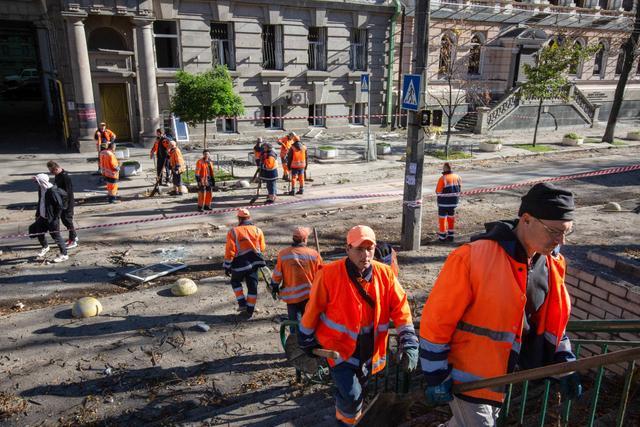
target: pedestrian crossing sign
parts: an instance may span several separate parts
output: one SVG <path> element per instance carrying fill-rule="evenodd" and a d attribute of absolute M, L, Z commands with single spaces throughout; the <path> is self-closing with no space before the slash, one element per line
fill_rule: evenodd
<path fill-rule="evenodd" d="M 369 92 L 369 74 L 362 74 L 361 77 L 361 88 L 360 88 L 362 93 L 366 93 Z"/>
<path fill-rule="evenodd" d="M 404 74 L 403 77 L 402 104 L 402 109 L 409 110 L 418 111 L 418 107 L 420 98 L 421 88 L 421 75 L 417 74 Z"/>

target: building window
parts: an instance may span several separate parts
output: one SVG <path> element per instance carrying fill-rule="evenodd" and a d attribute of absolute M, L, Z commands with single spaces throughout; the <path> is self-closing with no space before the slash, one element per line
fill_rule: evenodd
<path fill-rule="evenodd" d="M 593 71 L 593 75 L 602 77 L 604 74 L 605 45 L 601 42 L 598 47 L 598 51 L 596 52 L 595 57 Z"/>
<path fill-rule="evenodd" d="M 608 7 L 608 0 L 599 0 L 598 3 L 599 7 L 602 9 L 607 9 Z"/>
<path fill-rule="evenodd" d="M 309 126 L 316 127 L 325 127 L 326 125 L 325 113 L 326 111 L 325 105 L 315 104 L 309 104 L 309 116 L 308 120 Z"/>
<path fill-rule="evenodd" d="M 211 23 L 210 29 L 212 53 L 212 62 L 214 66 L 219 65 L 225 65 L 230 70 L 235 70 L 235 51 L 234 40 L 233 23 Z"/>
<path fill-rule="evenodd" d="M 354 71 L 367 71 L 367 29 L 352 29 L 351 31 L 350 44 L 351 42 L 350 51 L 350 69 Z"/>
<path fill-rule="evenodd" d="M 454 44 L 450 35 L 446 34 L 441 38 L 441 44 L 439 58 L 439 68 L 438 72 L 442 75 L 446 75 L 451 73 L 453 69 Z"/>
<path fill-rule="evenodd" d="M 349 107 L 349 121 L 351 125 L 359 125 L 361 126 L 365 124 L 366 110 L 367 103 L 355 103 Z"/>
<path fill-rule="evenodd" d="M 88 44 L 88 50 L 96 50 L 101 49 L 127 51 L 127 48 L 124 39 L 120 33 L 111 27 L 101 27 L 92 31 L 89 37 Z"/>
<path fill-rule="evenodd" d="M 569 75 L 577 78 L 581 77 L 582 71 L 582 61 L 578 59 L 577 60 L 571 63 L 570 62 L 568 73 Z M 574 46 L 574 48 L 581 49 L 584 47 L 582 42 L 580 41 L 575 41 Z"/>
<path fill-rule="evenodd" d="M 325 27 L 310 27 L 308 37 L 308 69 L 313 70 L 326 70 L 327 65 L 326 61 L 327 43 L 327 32 Z"/>
<path fill-rule="evenodd" d="M 634 0 L 623 0 L 622 5 L 623 10 L 626 11 L 632 11 L 633 9 Z"/>
<path fill-rule="evenodd" d="M 155 21 L 153 25 L 157 66 L 159 68 L 175 69 L 180 68 L 179 59 L 177 24 L 175 21 Z"/>
<path fill-rule="evenodd" d="M 480 39 L 477 35 L 474 35 L 471 40 L 471 44 L 469 54 L 468 74 L 473 75 L 479 75 L 480 71 L 481 53 L 482 43 Z"/>
<path fill-rule="evenodd" d="M 622 73 L 623 67 L 624 69 L 625 55 L 624 46 L 620 46 L 619 53 L 617 59 L 615 71 L 615 75 L 618 76 Z"/>
<path fill-rule="evenodd" d="M 282 106 L 278 105 L 274 105 L 272 106 L 263 106 L 264 127 L 268 129 L 283 129 L 282 110 Z"/>
<path fill-rule="evenodd" d="M 235 118 L 217 118 L 216 121 L 216 125 L 217 133 L 237 133 L 237 123 Z"/>
<path fill-rule="evenodd" d="M 283 70 L 284 66 L 283 53 L 283 25 L 263 25 L 262 34 L 262 51 L 263 55 L 262 68 L 268 70 Z"/>

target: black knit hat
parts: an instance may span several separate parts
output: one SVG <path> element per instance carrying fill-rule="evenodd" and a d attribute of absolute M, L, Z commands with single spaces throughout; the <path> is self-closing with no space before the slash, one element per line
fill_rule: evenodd
<path fill-rule="evenodd" d="M 532 187 L 526 195 L 522 197 L 518 216 L 522 216 L 525 212 L 539 219 L 571 221 L 574 217 L 573 213 L 575 208 L 573 194 L 571 191 L 561 189 L 549 183 L 538 183 Z"/>

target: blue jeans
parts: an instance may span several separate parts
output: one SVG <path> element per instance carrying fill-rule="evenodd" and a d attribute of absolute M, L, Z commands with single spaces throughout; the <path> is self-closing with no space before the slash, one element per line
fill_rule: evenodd
<path fill-rule="evenodd" d="M 354 425 L 361 415 L 363 407 L 364 394 L 369 378 L 370 365 L 368 366 L 365 374 L 362 367 L 359 367 L 346 362 L 342 362 L 334 367 L 329 369 L 334 383 L 336 404 L 336 419 L 339 425 L 347 426 Z"/>
<path fill-rule="evenodd" d="M 269 195 L 277 195 L 277 184 L 276 180 L 265 180 L 267 190 Z"/>

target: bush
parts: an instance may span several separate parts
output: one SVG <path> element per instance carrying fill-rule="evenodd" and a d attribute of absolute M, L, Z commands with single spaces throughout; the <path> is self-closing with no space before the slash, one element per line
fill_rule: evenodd
<path fill-rule="evenodd" d="M 326 145 L 318 147 L 319 150 L 324 150 L 326 151 L 331 150 L 335 150 L 336 148 L 336 147 L 328 145 Z"/>
<path fill-rule="evenodd" d="M 578 140 L 583 138 L 582 136 L 574 132 L 572 132 L 564 135 L 564 137 L 569 139 Z"/>
<path fill-rule="evenodd" d="M 502 141 L 497 139 L 495 140 L 489 140 L 483 141 L 485 144 L 489 144 L 494 145 L 502 144 Z"/>

